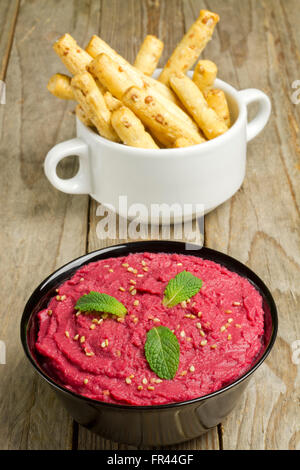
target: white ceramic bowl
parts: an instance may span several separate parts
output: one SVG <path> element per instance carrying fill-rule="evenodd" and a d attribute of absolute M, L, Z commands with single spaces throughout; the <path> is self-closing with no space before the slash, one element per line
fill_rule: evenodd
<path fill-rule="evenodd" d="M 237 90 L 222 80 L 216 79 L 214 87 L 224 90 L 228 101 L 232 125 L 225 134 L 204 143 L 189 147 L 174 149 L 141 149 L 112 142 L 103 138 L 77 120 L 77 137 L 54 146 L 47 155 L 45 162 L 45 173 L 50 182 L 58 189 L 64 192 L 74 194 L 90 194 L 94 199 L 119 213 L 123 217 L 136 217 L 128 212 L 128 208 L 136 204 L 144 209 L 139 212 L 141 223 L 148 223 L 153 204 L 173 206 L 172 218 L 175 223 L 182 221 L 182 211 L 186 221 L 204 212 L 208 213 L 228 199 L 240 188 L 245 175 L 247 142 L 254 138 L 264 127 L 269 119 L 271 108 L 270 100 L 265 93 L 256 89 Z M 58 164 L 64 157 L 78 154 L 80 165 L 78 172 L 74 177 L 66 180 L 58 177 L 56 170 Z M 255 102 L 259 104 L 256 116 L 248 124 L 247 119 L 247 105 Z M 120 207 L 120 196 L 127 196 L 126 207 Z M 160 73 L 157 69 L 155 76 Z"/>

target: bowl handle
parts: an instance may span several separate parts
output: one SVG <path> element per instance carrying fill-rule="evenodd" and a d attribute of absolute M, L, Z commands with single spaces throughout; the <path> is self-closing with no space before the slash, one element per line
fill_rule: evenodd
<path fill-rule="evenodd" d="M 246 105 L 247 106 L 252 103 L 259 103 L 259 108 L 256 115 L 247 125 L 247 143 L 260 133 L 267 123 L 270 115 L 271 109 L 271 103 L 269 98 L 266 94 L 261 91 L 257 89 L 246 89 L 239 92 L 239 95 Z"/>
<path fill-rule="evenodd" d="M 89 153 L 87 144 L 81 138 L 75 138 L 55 145 L 47 154 L 44 164 L 44 170 L 48 179 L 54 187 L 63 192 L 73 194 L 87 194 L 91 193 L 91 185 L 89 167 Z M 79 155 L 79 169 L 77 173 L 74 177 L 67 179 L 63 179 L 58 176 L 56 170 L 58 164 L 63 158 L 75 155 Z"/>

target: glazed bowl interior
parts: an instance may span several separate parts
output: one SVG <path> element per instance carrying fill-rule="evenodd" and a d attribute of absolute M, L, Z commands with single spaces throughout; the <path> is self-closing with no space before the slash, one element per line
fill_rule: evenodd
<path fill-rule="evenodd" d="M 160 241 L 148 241 L 128 243 L 104 248 L 88 254 L 72 261 L 59 269 L 42 282 L 35 290 L 27 302 L 21 321 L 21 340 L 26 355 L 39 374 L 55 388 L 65 393 L 85 402 L 116 408 L 131 409 L 161 409 L 189 404 L 210 398 L 226 391 L 249 377 L 266 358 L 273 346 L 277 332 L 278 323 L 276 306 L 270 292 L 261 279 L 245 265 L 227 255 L 208 248 L 190 245 L 188 251 L 184 242 Z M 235 381 L 217 391 L 204 396 L 183 402 L 177 402 L 164 405 L 144 406 L 121 405 L 102 402 L 88 398 L 70 391 L 59 384 L 48 374 L 47 369 L 42 357 L 37 353 L 35 346 L 38 330 L 37 314 L 41 309 L 46 308 L 51 297 L 55 296 L 55 289 L 72 276 L 83 265 L 103 259 L 123 256 L 139 252 L 174 253 L 190 255 L 213 261 L 246 278 L 258 290 L 262 297 L 264 314 L 265 330 L 261 351 L 248 371 Z"/>

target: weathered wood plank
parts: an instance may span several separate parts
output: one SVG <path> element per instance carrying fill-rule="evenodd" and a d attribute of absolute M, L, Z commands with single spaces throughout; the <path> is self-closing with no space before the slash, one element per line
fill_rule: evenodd
<path fill-rule="evenodd" d="M 75 9 L 72 2 L 56 1 L 56 7 L 46 0 L 22 3 L 19 14 L 7 75 L 7 104 L 0 107 L 3 114 L 0 145 L 1 165 L 1 220 L 6 221 L 1 232 L 1 290 L 3 297 L 0 337 L 7 345 L 7 364 L 0 367 L 1 380 L 0 401 L 1 424 L 0 431 L 0 449 L 67 449 L 72 447 L 73 422 L 56 398 L 34 373 L 25 358 L 20 346 L 18 324 L 24 304 L 33 289 L 43 278 L 57 267 L 71 259 L 84 253 L 86 244 L 88 198 L 84 196 L 73 197 L 59 192 L 48 183 L 44 175 L 42 165 L 46 153 L 55 143 L 74 136 L 74 116 L 71 111 L 75 105 L 57 100 L 46 91 L 47 79 L 59 69 L 63 69 L 51 48 L 52 42 L 67 29 L 82 36 L 95 28 L 94 23 L 98 24 L 97 13 L 89 3 L 82 5 L 79 10 Z M 69 161 L 61 168 L 65 176 L 70 176 L 74 171 L 74 163 Z M 7 275 L 8 265 L 12 271 Z"/>
<path fill-rule="evenodd" d="M 296 165 L 299 160 L 299 137 L 297 124 L 300 109 L 291 102 L 291 82 L 297 79 L 297 65 L 299 61 L 299 32 L 291 26 L 299 22 L 299 10 L 293 1 L 282 2 L 276 1 L 270 2 L 229 2 L 208 1 L 208 6 L 220 13 L 221 21 L 218 30 L 219 37 L 211 56 L 215 60 L 221 56 L 220 75 L 239 88 L 257 87 L 267 92 L 272 100 L 273 110 L 271 120 L 264 132 L 249 144 L 247 174 L 243 186 L 231 200 L 207 216 L 205 226 L 206 244 L 236 257 L 253 269 L 263 278 L 273 293 L 279 309 L 279 337 L 275 348 L 270 357 L 255 375 L 245 395 L 235 410 L 223 423 L 223 441 L 225 449 L 299 449 L 299 376 L 296 365 L 292 363 L 291 343 L 300 337 L 299 324 L 297 317 L 300 306 L 299 280 L 300 276 L 299 191 L 299 170 Z M 235 7 L 235 12 L 229 20 L 228 12 Z"/>
<path fill-rule="evenodd" d="M 134 15 L 129 15 L 127 11 L 131 11 L 132 6 L 132 2 L 126 2 L 126 8 L 123 2 L 118 1 L 108 7 L 105 1 L 102 3 L 100 35 L 129 60 L 133 61 L 140 43 L 148 32 L 149 33 L 158 35 L 165 43 L 163 56 L 161 60 L 161 65 L 167 60 L 174 47 L 181 38 L 185 30 L 185 20 L 183 14 L 183 6 L 180 0 L 172 1 L 172 5 L 169 1 L 149 1 L 142 2 L 142 9 L 134 2 Z M 79 426 L 78 443 L 78 449 L 132 449 L 134 448 L 110 442 L 92 434 L 83 428 Z M 109 239 L 101 240 L 98 238 L 99 232 L 97 225 L 101 219 L 97 218 L 96 212 L 98 204 L 92 200 L 91 204 L 89 238 L 88 236 L 88 252 L 101 247 L 128 241 L 128 239 L 124 239 L 115 240 Z M 217 431 L 216 429 L 196 440 L 174 446 L 168 447 L 171 449 L 215 449 L 219 448 Z M 126 9 L 127 14 L 122 15 L 122 6 Z M 116 14 L 113 5 L 117 5 L 118 14 Z M 109 26 L 107 19 L 108 15 L 111 20 Z M 171 232 L 170 239 L 174 238 L 174 233 Z M 117 36 L 113 31 L 118 31 Z M 138 28 L 139 23 L 142 27 Z M 172 21 L 168 20 L 172 17 Z"/>

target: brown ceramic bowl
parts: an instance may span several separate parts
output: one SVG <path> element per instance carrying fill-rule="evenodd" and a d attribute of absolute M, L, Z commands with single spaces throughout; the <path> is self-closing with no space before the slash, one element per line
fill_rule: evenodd
<path fill-rule="evenodd" d="M 21 321 L 21 341 L 26 355 L 34 368 L 55 392 L 73 418 L 80 424 L 108 439 L 137 446 L 158 446 L 174 444 L 195 438 L 217 425 L 232 411 L 247 385 L 252 375 L 268 356 L 274 344 L 277 332 L 278 322 L 276 306 L 270 292 L 261 279 L 245 265 L 226 255 L 211 249 L 196 247 L 187 251 L 184 243 L 168 241 L 146 241 L 125 244 L 104 248 L 88 254 L 70 262 L 53 273 L 36 288 L 26 304 Z M 38 327 L 37 320 L 37 312 L 46 307 L 51 297 L 55 295 L 55 289 L 68 279 L 83 265 L 105 258 L 125 256 L 131 253 L 141 252 L 145 251 L 186 254 L 211 260 L 246 278 L 258 290 L 262 297 L 265 317 L 265 331 L 262 350 L 249 370 L 234 382 L 219 390 L 202 397 L 182 402 L 153 406 L 134 406 L 105 403 L 82 396 L 70 391 L 59 384 L 48 375 L 43 364 L 43 358 L 34 350 Z"/>

